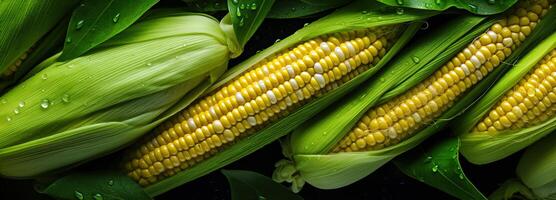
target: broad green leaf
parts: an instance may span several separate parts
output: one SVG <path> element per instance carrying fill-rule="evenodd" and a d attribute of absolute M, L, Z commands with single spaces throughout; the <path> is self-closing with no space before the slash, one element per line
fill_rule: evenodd
<path fill-rule="evenodd" d="M 274 0 L 228 0 L 228 5 L 229 15 L 231 19 L 236 38 L 240 45 L 241 46 L 245 45 L 251 36 L 255 33 L 257 29 L 264 20 L 267 14 L 268 14 L 274 3 Z"/>
<path fill-rule="evenodd" d="M 139 1 L 127 0 L 84 0 L 74 11 L 68 29 L 66 39 L 62 55 L 58 59 L 63 61 L 78 57 L 106 40 L 119 33 L 132 24 L 150 8 L 159 1 L 157 0 L 143 0 Z"/>
<path fill-rule="evenodd" d="M 335 8 L 341 6 L 350 2 L 352 0 L 340 0 L 318 1 L 291 0 L 282 0 L 277 2 L 276 2 L 268 15 L 269 18 L 273 18 L 282 19 L 303 17 L 311 15 Z"/>
<path fill-rule="evenodd" d="M 438 137 L 435 141 L 427 142 L 396 158 L 394 162 L 399 169 L 407 175 L 411 177 L 452 195 L 460 199 L 486 199 L 476 187 L 466 178 L 459 162 L 459 139 L 456 137 Z"/>
<path fill-rule="evenodd" d="M 143 191 L 140 185 L 139 185 L 126 175 L 116 171 L 94 170 L 93 171 L 73 172 L 58 179 L 44 188 L 37 188 L 38 192 L 48 195 L 57 199 L 100 200 L 121 200 L 125 199 L 144 200 L 152 199 Z"/>
<path fill-rule="evenodd" d="M 284 199 L 293 200 L 302 200 L 303 198 L 294 194 L 289 190 L 285 187 L 273 181 L 269 178 L 265 176 L 252 171 L 234 170 L 220 170 L 226 177 L 230 185 L 231 195 L 232 200 L 259 200 L 263 199 L 274 200 L 280 200 Z"/>
<path fill-rule="evenodd" d="M 511 6 L 517 2 L 517 0 L 377 0 L 380 2 L 393 6 L 398 6 L 421 9 L 432 10 L 445 10 L 453 7 L 466 10 L 475 14 L 488 15 L 500 13 L 511 7 Z"/>

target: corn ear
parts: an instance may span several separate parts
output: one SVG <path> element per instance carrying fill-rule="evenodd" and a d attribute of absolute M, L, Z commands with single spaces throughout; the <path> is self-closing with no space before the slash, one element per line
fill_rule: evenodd
<path fill-rule="evenodd" d="M 225 71 L 229 57 L 238 53 L 239 48 L 221 27 L 230 25 L 225 23 L 219 24 L 217 20 L 207 15 L 181 12 L 164 12 L 160 11 L 135 24 L 85 55 L 65 62 L 53 62 L 51 58 L 44 63 L 52 63 L 29 78 L 0 97 L 0 174 L 7 177 L 22 178 L 32 177 L 73 165 L 107 154 L 123 147 L 183 108 L 199 95 Z"/>
<path fill-rule="evenodd" d="M 520 160 L 516 170 L 517 175 L 521 180 L 532 192 L 538 199 L 552 199 L 556 198 L 556 144 L 556 134 L 551 134 L 528 147 Z"/>
<path fill-rule="evenodd" d="M 220 168 L 254 151 L 284 135 L 374 74 L 411 38 L 421 24 L 409 22 L 423 19 L 436 13 L 427 11 L 409 10 L 399 15 L 395 9 L 389 8 L 375 2 L 357 1 L 337 11 L 308 25 L 228 71 L 219 82 L 212 86 L 208 93 L 178 115 L 158 128 L 140 144 L 130 150 L 123 166 L 128 175 L 143 185 L 148 193 L 154 196 Z M 361 11 L 368 8 L 372 9 L 366 13 Z M 360 44 L 365 44 L 365 49 L 361 48 Z"/>
<path fill-rule="evenodd" d="M 543 29 L 550 28 L 550 20 L 541 21 L 533 31 L 528 29 L 520 39 L 518 31 L 515 36 L 508 32 L 509 26 L 516 25 L 516 13 L 533 9 L 539 6 L 546 11 L 548 1 L 523 1 L 515 8 L 502 15 L 491 18 L 472 16 L 462 17 L 451 21 L 442 28 L 421 39 L 420 43 L 411 44 L 412 48 L 399 54 L 386 68 L 365 86 L 351 94 L 345 101 L 339 102 L 319 116 L 318 120 L 311 120 L 293 132 L 284 148 L 290 148 L 291 155 L 285 155 L 293 161 L 280 161 L 273 176 L 276 181 L 292 182 L 301 187 L 305 181 L 318 188 L 327 189 L 339 188 L 352 183 L 366 176 L 396 156 L 412 148 L 440 129 L 477 99 L 484 89 L 490 86 L 503 71 L 526 47 L 544 33 Z M 397 111 L 406 112 L 410 114 L 395 124 L 388 123 L 385 116 L 396 116 Z M 420 101 L 421 92 L 426 96 L 437 93 L 438 99 L 424 103 L 415 103 Z M 451 80 L 456 75 L 465 74 L 464 78 L 459 77 L 459 82 Z M 480 65 L 475 72 L 470 70 L 476 63 Z M 402 120 L 407 120 L 409 126 L 404 126 Z M 357 129 L 369 129 L 361 134 Z M 455 85 L 448 89 L 442 84 Z M 410 108 L 421 104 L 418 110 Z M 294 186 L 293 191 L 301 189 Z M 367 139 L 371 133 L 373 138 Z M 377 120 L 371 119 L 377 116 Z"/>
<path fill-rule="evenodd" d="M 2 31 L 0 31 L 0 91 L 14 82 L 33 66 L 37 64 L 54 45 L 53 44 L 61 43 L 65 27 L 63 21 L 67 24 L 67 20 L 62 20 L 65 15 L 71 12 L 71 11 L 79 1 L 75 0 L 62 1 L 48 0 L 42 1 L 23 0 L 19 1 L 0 1 L 0 21 L 2 21 Z M 59 25 L 55 28 L 58 23 Z"/>
<path fill-rule="evenodd" d="M 454 129 L 459 131 L 462 143 L 461 152 L 471 163 L 483 164 L 499 160 L 516 152 L 538 140 L 556 129 L 556 120 L 553 116 L 553 103 L 556 99 L 553 94 L 552 75 L 556 61 L 556 34 L 552 34 L 528 53 L 485 94 L 483 98 L 458 120 L 460 125 Z"/>

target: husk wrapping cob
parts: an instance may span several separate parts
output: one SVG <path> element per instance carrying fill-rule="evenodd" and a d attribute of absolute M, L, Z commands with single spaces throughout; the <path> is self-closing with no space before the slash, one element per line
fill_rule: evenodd
<path fill-rule="evenodd" d="M 530 51 L 503 77 L 490 89 L 480 101 L 461 117 L 460 122 L 456 128 L 462 141 L 461 152 L 471 163 L 483 164 L 495 161 L 510 155 L 533 143 L 556 129 L 554 114 L 554 103 L 556 103 L 554 75 L 556 60 L 556 34 L 553 34 Z"/>
<path fill-rule="evenodd" d="M 229 59 L 242 51 L 236 42 L 233 33 L 222 31 L 230 25 L 224 21 L 221 25 L 215 18 L 202 14 L 168 11 L 153 12 L 153 13 L 88 53 L 77 58 L 63 62 L 55 62 L 56 56 L 43 62 L 25 81 L 0 97 L 0 174 L 7 177 L 23 178 L 36 176 L 107 154 L 121 148 L 148 131 L 173 114 L 187 105 L 213 83 L 225 70 Z"/>
<path fill-rule="evenodd" d="M 472 16 L 459 17 L 445 25 L 442 30 L 434 31 L 414 44 L 411 49 L 401 53 L 375 79 L 340 103 L 326 111 L 316 119 L 309 121 L 294 132 L 286 141 L 284 148 L 286 155 L 292 161 L 284 160 L 277 163 L 273 178 L 279 182 L 293 182 L 292 189 L 297 192 L 307 182 L 316 187 L 324 189 L 338 188 L 352 183 L 366 176 L 396 156 L 410 149 L 441 128 L 475 101 L 481 94 L 514 59 L 531 43 L 546 34 L 544 30 L 550 28 L 549 20 L 542 21 L 543 17 L 550 19 L 554 16 L 554 11 L 548 11 L 549 1 L 523 1 L 515 8 L 502 15 L 491 18 Z M 536 17 L 525 17 L 523 25 L 519 16 L 524 12 L 535 12 Z"/>
<path fill-rule="evenodd" d="M 61 43 L 65 26 L 63 24 L 63 17 L 71 11 L 79 1 L 75 0 L 62 1 L 48 0 L 41 1 L 25 0 L 19 1 L 0 1 L 0 20 L 2 23 L 2 31 L 0 31 L 0 95 L 5 88 L 12 84 L 20 78 L 43 58 L 55 47 L 57 43 Z M 55 28 L 58 23 L 59 25 Z"/>
<path fill-rule="evenodd" d="M 380 69 L 413 35 L 421 24 L 409 22 L 423 19 L 434 14 L 434 12 L 411 10 L 399 14 L 396 10 L 374 2 L 357 1 L 352 4 L 306 26 L 287 38 L 268 48 L 228 71 L 206 94 L 170 120 L 154 130 L 153 134 L 131 150 L 124 164 L 124 169 L 128 175 L 143 185 L 148 193 L 154 196 L 213 171 L 246 155 L 282 136 L 345 94 Z"/>

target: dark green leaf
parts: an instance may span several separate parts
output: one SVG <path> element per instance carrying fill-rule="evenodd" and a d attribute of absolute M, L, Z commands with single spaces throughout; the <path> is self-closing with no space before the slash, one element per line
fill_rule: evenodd
<path fill-rule="evenodd" d="M 80 6 L 74 10 L 68 29 L 63 52 L 59 59 L 60 61 L 67 60 L 77 57 L 122 31 L 132 24 L 150 8 L 159 1 L 157 0 L 143 0 L 139 1 L 127 0 L 84 0 Z"/>
<path fill-rule="evenodd" d="M 414 8 L 430 10 L 445 10 L 451 7 L 453 7 L 466 10 L 476 14 L 488 15 L 500 13 L 511 7 L 518 0 L 377 0 L 380 2 L 393 6 L 398 6 Z"/>
<path fill-rule="evenodd" d="M 232 200 L 272 200 L 276 199 L 279 200 L 283 199 L 294 200 L 302 200 L 303 198 L 293 193 L 285 187 L 275 182 L 269 178 L 265 176 L 251 171 L 235 170 L 222 170 L 222 172 L 226 177 L 230 185 L 231 194 Z"/>
<path fill-rule="evenodd" d="M 140 200 L 152 199 L 143 191 L 141 187 L 127 176 L 116 171 L 100 171 L 79 172 L 75 172 L 58 179 L 44 188 L 38 188 L 39 192 L 46 194 L 57 199 L 74 199 L 85 200 L 89 199 L 96 200 L 129 199 Z"/>
<path fill-rule="evenodd" d="M 274 0 L 228 0 L 228 8 L 237 40 L 241 46 L 244 46 L 251 36 L 252 36 L 263 21 L 269 12 L 271 8 L 274 3 Z"/>
<path fill-rule="evenodd" d="M 352 0 L 340 0 L 318 1 L 296 0 L 282 0 L 274 4 L 268 16 L 270 18 L 284 19 L 289 18 L 295 18 L 307 16 L 338 7 L 348 3 Z"/>
<path fill-rule="evenodd" d="M 440 137 L 444 140 L 435 140 L 427 142 L 396 158 L 394 161 L 398 168 L 407 175 L 454 196 L 461 199 L 486 199 L 465 176 L 459 162 L 459 147 L 460 143 L 458 137 L 449 137 L 451 138 Z"/>
<path fill-rule="evenodd" d="M 227 0 L 181 0 L 184 1 L 187 5 L 186 10 L 189 10 L 199 12 L 208 12 L 219 11 L 223 11 L 227 10 Z"/>

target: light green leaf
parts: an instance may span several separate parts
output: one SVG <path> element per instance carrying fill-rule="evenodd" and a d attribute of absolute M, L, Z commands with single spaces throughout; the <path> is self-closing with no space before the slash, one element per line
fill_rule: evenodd
<path fill-rule="evenodd" d="M 517 0 L 377 0 L 380 2 L 393 6 L 398 6 L 430 10 L 445 10 L 453 7 L 466 10 L 475 14 L 490 15 L 500 13 L 511 7 L 511 6 L 517 2 Z"/>
<path fill-rule="evenodd" d="M 226 177 L 230 185 L 231 194 L 232 200 L 262 200 L 260 199 L 277 200 L 285 199 L 292 200 L 302 200 L 303 198 L 294 194 L 283 186 L 273 181 L 269 178 L 265 176 L 251 171 L 235 170 L 220 170 Z"/>

